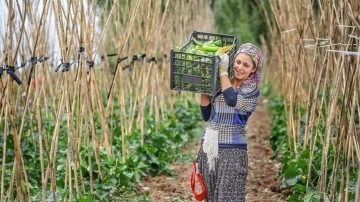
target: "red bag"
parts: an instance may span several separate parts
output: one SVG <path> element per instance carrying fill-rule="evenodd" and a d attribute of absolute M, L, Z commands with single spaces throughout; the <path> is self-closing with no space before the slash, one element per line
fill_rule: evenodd
<path fill-rule="evenodd" d="M 198 171 L 197 164 L 195 161 L 193 164 L 193 170 L 191 176 L 191 187 L 193 194 L 194 198 L 199 201 L 201 201 L 205 199 L 206 197 L 206 188 L 203 182 L 201 175 Z M 195 190 L 195 178 L 197 178 L 198 183 L 199 182 L 202 191 L 199 193 L 198 194 Z"/>

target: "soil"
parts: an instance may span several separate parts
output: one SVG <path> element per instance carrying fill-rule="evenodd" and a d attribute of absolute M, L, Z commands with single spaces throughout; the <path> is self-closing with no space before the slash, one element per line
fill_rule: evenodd
<path fill-rule="evenodd" d="M 260 101 L 255 113 L 251 117 L 248 123 L 247 135 L 248 135 L 248 161 L 249 172 L 247 181 L 246 196 L 246 202 L 267 202 L 274 201 L 278 202 L 287 201 L 284 196 L 280 193 L 280 181 L 277 174 L 281 164 L 272 159 L 273 152 L 269 144 L 270 125 L 269 124 L 269 116 L 265 108 L 266 98 Z M 153 201 L 179 201 L 195 201 L 190 190 L 190 177 L 192 169 L 192 163 L 190 160 L 183 163 L 174 164 L 172 168 L 176 174 L 172 176 L 167 176 L 163 175 L 144 179 L 138 186 L 138 191 L 148 193 Z M 183 152 L 188 155 L 196 157 L 200 145 L 198 140 L 183 149 Z"/>

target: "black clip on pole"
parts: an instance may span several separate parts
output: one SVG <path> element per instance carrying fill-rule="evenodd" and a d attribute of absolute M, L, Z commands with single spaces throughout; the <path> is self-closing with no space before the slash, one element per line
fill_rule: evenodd
<path fill-rule="evenodd" d="M 94 65 L 94 61 L 91 61 L 87 60 L 86 62 L 89 67 L 90 70 Z"/>
<path fill-rule="evenodd" d="M 35 65 L 38 61 L 37 57 L 31 57 L 31 60 L 30 60 L 33 66 L 34 65 Z M 40 56 L 39 61 L 41 58 Z"/>
<path fill-rule="evenodd" d="M 4 70 L 6 70 L 7 73 L 15 80 L 18 85 L 21 85 L 22 83 L 21 81 L 14 72 L 15 72 L 15 67 L 13 66 L 9 66 L 7 64 Z M 2 71 L 3 71 L 2 69 L 1 73 L 2 75 Z"/>
<path fill-rule="evenodd" d="M 127 57 L 119 58 L 117 60 L 117 64 L 118 64 L 127 59 L 129 57 L 125 56 Z"/>
<path fill-rule="evenodd" d="M 70 63 L 63 63 L 62 65 L 63 67 L 62 72 L 68 71 L 70 68 Z"/>

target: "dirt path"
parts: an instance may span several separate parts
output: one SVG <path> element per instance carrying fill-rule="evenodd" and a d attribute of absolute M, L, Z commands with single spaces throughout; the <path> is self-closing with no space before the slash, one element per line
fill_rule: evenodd
<path fill-rule="evenodd" d="M 278 167 L 281 165 L 275 161 L 270 159 L 273 153 L 269 144 L 269 132 L 270 134 L 269 118 L 264 106 L 266 101 L 267 100 L 262 100 L 259 104 L 255 113 L 252 115 L 248 125 L 248 140 L 249 172 L 247 185 L 246 202 L 269 202 L 274 201 L 278 202 L 285 201 L 278 192 L 280 183 L 277 178 Z M 185 162 L 185 163 L 172 165 L 176 175 L 174 176 L 160 176 L 152 178 L 144 179 L 141 185 L 141 189 L 148 191 L 153 201 L 172 201 L 176 202 L 185 201 L 195 201 L 192 197 L 190 190 L 190 177 L 192 166 L 190 161 Z M 184 152 L 191 157 L 195 158 L 200 145 L 198 140 L 190 146 L 184 148 Z"/>

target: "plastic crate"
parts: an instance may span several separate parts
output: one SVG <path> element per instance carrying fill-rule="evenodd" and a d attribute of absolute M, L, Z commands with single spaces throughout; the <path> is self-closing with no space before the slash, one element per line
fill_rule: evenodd
<path fill-rule="evenodd" d="M 176 91 L 188 91 L 198 93 L 203 93 L 213 95 L 220 89 L 220 81 L 218 75 L 218 63 L 221 59 L 217 56 L 210 56 L 188 53 L 185 52 L 192 42 L 192 37 L 201 42 L 205 42 L 211 40 L 221 40 L 222 46 L 233 45 L 233 48 L 227 53 L 230 59 L 230 63 L 228 69 L 230 78 L 233 75 L 232 68 L 233 58 L 238 45 L 236 36 L 223 34 L 200 32 L 194 31 L 191 35 L 189 41 L 177 51 L 173 49 L 170 52 L 171 73 L 170 78 L 170 89 Z"/>

